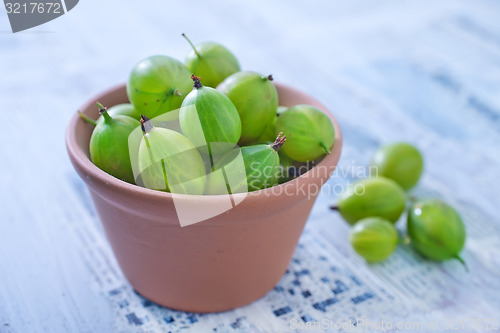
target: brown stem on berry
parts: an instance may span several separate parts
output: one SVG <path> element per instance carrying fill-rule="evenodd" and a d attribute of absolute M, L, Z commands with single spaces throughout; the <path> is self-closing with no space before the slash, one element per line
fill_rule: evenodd
<path fill-rule="evenodd" d="M 203 87 L 203 86 L 200 81 L 200 77 L 198 77 L 193 74 L 192 73 L 191 78 L 192 79 L 194 83 L 193 87 L 196 89 L 200 89 L 199 88 Z"/>
<path fill-rule="evenodd" d="M 154 127 L 151 122 L 150 119 L 143 115 L 141 115 L 140 124 L 141 122 L 141 128 L 144 134 L 145 134 L 151 131 L 153 128 Z"/>
<path fill-rule="evenodd" d="M 112 117 L 108 114 L 107 109 L 108 111 L 107 107 L 103 106 L 100 102 L 96 102 L 96 104 L 99 109 L 99 113 L 103 116 L 105 121 L 108 122 L 112 120 Z"/>
<path fill-rule="evenodd" d="M 262 76 L 262 79 L 265 80 L 273 81 L 274 80 L 272 75 L 271 74 L 267 76 Z"/>
<path fill-rule="evenodd" d="M 339 210 L 338 206 L 334 205 L 333 205 L 329 207 L 331 210 L 335 210 L 338 211 Z"/>
<path fill-rule="evenodd" d="M 283 132 L 280 132 L 277 137 L 275 141 L 271 145 L 270 143 L 271 148 L 272 148 L 276 151 L 278 151 L 281 147 L 286 141 L 286 137 L 287 136 L 283 135 Z"/>

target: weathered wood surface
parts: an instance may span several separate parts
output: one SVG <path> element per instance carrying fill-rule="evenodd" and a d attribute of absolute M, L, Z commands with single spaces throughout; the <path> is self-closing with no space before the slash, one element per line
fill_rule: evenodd
<path fill-rule="evenodd" d="M 186 332 L 289 331 L 294 324 L 328 320 L 339 323 L 357 319 L 423 324 L 422 328 L 414 327 L 413 331 L 432 331 L 427 321 L 438 322 L 441 332 L 451 320 L 465 321 L 465 331 L 483 331 L 488 319 L 490 328 L 500 326 L 500 225 L 498 216 L 500 153 L 500 3 L 492 0 L 402 1 L 269 1 L 233 2 L 214 1 L 162 2 L 84 1 L 61 18 L 27 32 L 11 35 L 3 8 L 0 12 L 0 111 L 3 121 L 1 134 L 0 241 L 0 332 Z M 84 185 L 73 170 L 65 152 L 64 133 L 66 125 L 80 103 L 107 87 L 125 81 L 132 66 L 140 59 L 152 54 L 166 54 L 182 59 L 190 48 L 180 35 L 184 31 L 195 41 L 214 40 L 224 43 L 239 57 L 243 68 L 273 74 L 276 79 L 318 97 L 342 123 L 344 148 L 338 171 L 324 189 L 313 210 L 289 270 L 273 291 L 249 306 L 221 314 L 195 315 L 163 309 L 134 294 L 117 266 Z M 397 140 L 413 141 L 425 154 L 425 175 L 413 194 L 440 197 L 456 206 L 467 222 L 468 238 L 463 256 L 470 268 L 468 274 L 457 261 L 440 264 L 423 260 L 404 245 L 385 264 L 367 265 L 354 254 L 347 242 L 347 226 L 326 207 L 335 200 L 338 184 L 346 184 L 363 171 L 377 145 Z M 468 319 L 482 320 L 483 329 Z"/>

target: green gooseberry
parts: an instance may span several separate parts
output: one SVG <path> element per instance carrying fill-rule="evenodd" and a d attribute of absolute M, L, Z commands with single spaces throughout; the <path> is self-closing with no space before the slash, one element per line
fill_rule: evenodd
<path fill-rule="evenodd" d="M 191 77 L 194 82 L 194 89 L 187 95 L 182 104 L 179 115 L 179 120 L 182 131 L 198 148 L 207 147 L 209 155 L 213 152 L 226 154 L 228 145 L 231 148 L 239 141 L 241 134 L 241 121 L 237 110 L 229 98 L 220 92 L 213 88 L 203 86 L 198 77 L 192 75 Z M 232 145 L 222 144 L 220 143 L 231 143 Z"/>
<path fill-rule="evenodd" d="M 278 96 L 276 88 L 272 82 L 273 78 L 272 75 L 266 76 L 253 72 L 244 71 L 235 73 L 228 77 L 221 83 L 217 86 L 217 90 L 225 94 L 233 103 L 237 109 L 241 119 L 242 127 L 241 137 L 239 141 L 240 145 L 248 144 L 258 139 L 265 129 L 268 124 L 271 123 L 276 116 L 276 112 L 278 105 Z"/>
<path fill-rule="evenodd" d="M 376 168 L 378 175 L 392 179 L 398 183 L 403 189 L 407 190 L 416 185 L 423 171 L 423 157 L 417 148 L 410 144 L 402 142 L 398 142 L 380 147 L 375 154 L 372 161 L 372 165 Z"/>
<path fill-rule="evenodd" d="M 368 262 L 378 262 L 387 259 L 396 249 L 398 242 L 398 234 L 396 229 L 392 223 L 385 219 L 378 217 L 368 217 L 359 221 L 351 227 L 349 234 L 349 240 L 354 250 Z"/>
<path fill-rule="evenodd" d="M 277 184 L 279 179 L 280 158 L 277 152 L 286 141 L 286 137 L 280 133 L 273 144 L 262 144 L 238 148 L 231 151 L 224 155 L 216 162 L 214 171 L 210 175 L 208 180 L 206 193 L 210 195 L 226 194 L 230 194 L 255 191 L 271 187 Z"/>
<path fill-rule="evenodd" d="M 198 195 L 203 194 L 205 186 L 206 176 L 205 166 L 202 157 L 194 145 L 186 137 L 179 133 L 169 129 L 153 126 L 150 120 L 146 117 L 142 116 L 141 123 L 142 129 L 144 134 L 139 145 L 138 154 L 138 165 L 140 174 L 139 178 L 143 186 L 151 189 L 167 191 L 179 194 L 187 194 Z"/>
<path fill-rule="evenodd" d="M 240 71 L 240 66 L 236 58 L 227 48 L 220 44 L 212 42 L 204 42 L 195 47 L 185 34 L 181 35 L 186 39 L 193 49 L 186 57 L 185 63 L 190 72 L 202 79 L 205 86 L 214 88 L 227 77 L 236 72 Z"/>
<path fill-rule="evenodd" d="M 459 255 L 464 246 L 466 237 L 466 232 L 464 224 L 458 212 L 452 207 L 441 200 L 433 199 L 423 199 L 413 203 L 409 212 L 407 222 L 407 230 L 414 248 L 421 254 L 428 258 L 441 261 L 441 260 L 456 259 L 463 263 L 465 263 Z"/>
<path fill-rule="evenodd" d="M 97 103 L 98 109 L 104 120 L 97 123 L 94 129 L 89 143 L 90 157 L 93 163 L 102 170 L 117 178 L 133 184 L 135 183 L 131 163 L 128 142 L 128 138 L 132 131 L 140 126 L 140 122 L 128 116 L 118 115 L 112 117 L 108 114 L 107 109 L 99 103 Z"/>
<path fill-rule="evenodd" d="M 336 206 L 331 208 L 338 210 L 341 215 L 348 223 L 352 224 L 366 217 L 381 217 L 393 223 L 397 221 L 403 212 L 405 207 L 407 197 L 405 192 L 397 183 L 390 179 L 382 177 L 376 177 L 359 180 L 351 184 L 347 188 L 340 196 Z"/>
<path fill-rule="evenodd" d="M 322 156 L 326 153 L 330 154 L 330 150 L 334 144 L 335 136 L 335 130 L 332 122 L 328 116 L 320 110 L 312 106 L 306 105 L 297 105 L 290 108 L 284 112 L 278 117 L 276 125 L 276 132 L 283 132 L 287 134 L 288 144 L 283 147 L 284 153 L 296 161 L 305 162 L 315 160 Z"/>
<path fill-rule="evenodd" d="M 189 79 L 189 71 L 181 62 L 168 56 L 156 55 L 141 60 L 131 71 L 127 85 L 127 92 L 129 100 L 140 113 L 152 118 L 172 110 L 179 108 L 184 98 L 191 89 L 191 82 Z"/>

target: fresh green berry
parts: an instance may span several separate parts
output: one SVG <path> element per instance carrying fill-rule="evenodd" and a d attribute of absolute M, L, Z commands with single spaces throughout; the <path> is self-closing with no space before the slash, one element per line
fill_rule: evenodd
<path fill-rule="evenodd" d="M 220 154 L 226 152 L 230 149 L 239 141 L 241 134 L 241 121 L 237 110 L 229 98 L 220 92 L 213 88 L 203 86 L 198 77 L 191 75 L 194 82 L 194 88 L 186 97 L 182 104 L 179 116 L 180 126 L 184 134 L 198 147 L 208 147 L 208 153 L 216 152 Z M 226 146 L 224 143 L 230 143 Z"/>
<path fill-rule="evenodd" d="M 464 246 L 466 237 L 466 232 L 464 224 L 459 214 L 454 208 L 439 200 L 435 199 L 423 199 L 413 203 L 408 215 L 407 226 L 407 230 L 414 248 L 420 253 L 426 257 L 436 260 L 446 260 L 455 258 L 464 263 L 459 255 Z"/>
<path fill-rule="evenodd" d="M 140 174 L 140 180 L 144 186 L 151 189 L 167 191 L 179 194 L 189 194 L 198 195 L 203 194 L 206 178 L 205 166 L 201 156 L 197 149 L 186 137 L 179 133 L 169 129 L 153 126 L 148 118 L 143 116 L 141 123 L 144 134 L 139 146 L 138 157 L 138 163 Z"/>
<path fill-rule="evenodd" d="M 348 223 L 353 224 L 362 219 L 368 217 L 378 217 L 386 219 L 393 223 L 397 221 L 403 212 L 405 207 L 407 196 L 401 187 L 393 180 L 382 177 L 364 179 L 357 181 L 352 184 L 342 193 L 337 202 L 337 206 L 332 208 L 337 209 L 341 215 Z"/>
<path fill-rule="evenodd" d="M 191 82 L 189 79 L 189 71 L 181 62 L 168 56 L 156 55 L 142 60 L 134 67 L 129 77 L 127 85 L 127 93 L 130 101 L 139 113 L 151 118 L 155 117 L 169 111 L 179 108 L 184 98 L 191 89 Z"/>
<path fill-rule="evenodd" d="M 183 35 L 192 47 L 192 51 L 188 55 L 185 62 L 187 67 L 191 73 L 201 78 L 205 86 L 212 87 L 214 88 L 227 77 L 236 72 L 240 71 L 240 66 L 236 58 L 227 48 L 220 44 L 212 42 L 205 42 L 200 44 L 195 47 L 184 33 Z"/>
<path fill-rule="evenodd" d="M 90 140 L 89 147 L 91 161 L 99 168 L 115 177 L 130 183 L 135 183 L 130 157 L 128 142 L 128 138 L 132 131 L 139 127 L 140 123 L 136 120 L 128 116 L 118 115 L 111 117 L 108 113 L 106 108 L 97 102 L 103 120 L 97 123 L 94 129 Z"/>
<path fill-rule="evenodd" d="M 226 95 L 233 103 L 237 109 L 241 119 L 242 127 L 242 132 L 239 144 L 242 145 L 256 141 L 263 133 L 267 125 L 271 123 L 276 117 L 276 112 L 278 105 L 278 96 L 276 88 L 272 82 L 272 75 L 266 76 L 253 72 L 237 72 L 226 78 L 222 83 L 218 85 L 217 89 Z"/>
<path fill-rule="evenodd" d="M 423 171 L 423 158 L 419 150 L 412 145 L 407 143 L 398 142 L 384 146 L 378 149 L 373 158 L 372 164 L 376 169 L 377 174 L 384 177 L 392 179 L 398 183 L 403 189 L 407 190 L 416 185 Z"/>
<path fill-rule="evenodd" d="M 286 155 L 297 161 L 303 162 L 312 161 L 322 157 L 325 153 L 329 154 L 335 139 L 335 132 L 333 124 L 329 117 L 319 109 L 308 105 L 295 105 L 284 112 L 277 118 L 276 132 L 283 132 L 287 134 L 287 144 L 283 149 Z"/>
<path fill-rule="evenodd" d="M 281 132 L 274 142 L 270 145 L 262 144 L 238 148 L 226 154 L 216 163 L 214 172 L 209 177 L 207 189 L 207 194 L 231 194 L 245 192 L 250 192 L 271 187 L 278 183 L 280 168 L 280 160 L 277 152 L 286 141 L 286 137 Z"/>
<path fill-rule="evenodd" d="M 369 217 L 361 220 L 351 227 L 349 234 L 349 240 L 354 250 L 362 257 L 369 262 L 376 262 L 385 260 L 393 253 L 397 246 L 398 242 L 398 235 L 397 231 L 392 223 L 380 217 Z"/>

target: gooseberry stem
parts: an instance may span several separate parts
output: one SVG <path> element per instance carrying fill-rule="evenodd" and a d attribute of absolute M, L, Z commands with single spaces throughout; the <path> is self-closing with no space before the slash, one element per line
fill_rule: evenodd
<path fill-rule="evenodd" d="M 181 97 L 179 96 L 182 96 L 182 93 L 179 89 L 175 89 L 173 92 L 173 95 Z"/>
<path fill-rule="evenodd" d="M 183 33 L 182 32 L 182 36 L 186 39 L 193 49 L 195 53 L 198 57 L 200 60 L 201 58 L 201 56 L 196 49 L 194 45 L 187 36 Z"/>
<path fill-rule="evenodd" d="M 193 87 L 196 89 L 200 89 L 199 88 L 203 87 L 203 86 L 200 81 L 200 77 L 198 77 L 193 74 L 192 73 L 191 78 L 192 79 L 194 83 Z"/>
<path fill-rule="evenodd" d="M 329 207 L 332 211 L 333 210 L 338 211 L 339 209 L 339 207 L 337 205 L 333 205 Z"/>
<path fill-rule="evenodd" d="M 273 143 L 270 144 L 271 148 L 272 148 L 277 152 L 286 141 L 286 136 L 282 134 L 284 133 L 280 131 L 276 139 Z"/>
<path fill-rule="evenodd" d="M 467 265 L 463 259 L 458 255 L 457 254 L 454 258 L 460 262 L 465 268 L 468 273 L 469 271 L 468 267 Z"/>
<path fill-rule="evenodd" d="M 320 142 L 320 146 L 324 149 L 327 154 L 330 155 L 331 153 L 330 149 L 322 142 Z"/>
<path fill-rule="evenodd" d="M 99 109 L 99 113 L 104 117 L 104 121 L 107 122 L 111 121 L 112 119 L 112 117 L 108 114 L 107 109 L 107 107 L 103 106 L 100 102 L 96 102 L 96 104 Z"/>
<path fill-rule="evenodd" d="M 143 115 L 141 115 L 140 124 L 141 122 L 141 128 L 144 134 L 149 133 L 154 127 L 151 122 L 150 119 Z"/>
<path fill-rule="evenodd" d="M 265 81 L 267 80 L 272 81 L 274 80 L 272 74 L 271 74 L 267 76 L 264 76 L 260 77 Z"/>
<path fill-rule="evenodd" d="M 96 121 L 90 118 L 84 114 L 80 111 L 77 111 L 81 119 L 82 119 L 86 122 L 92 125 L 96 126 Z"/>

